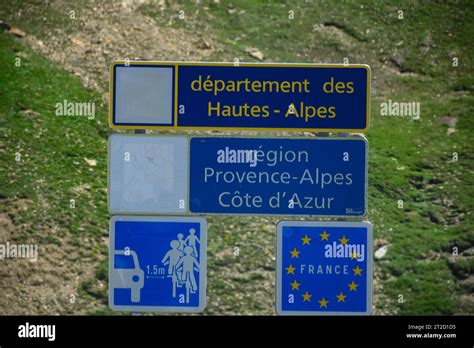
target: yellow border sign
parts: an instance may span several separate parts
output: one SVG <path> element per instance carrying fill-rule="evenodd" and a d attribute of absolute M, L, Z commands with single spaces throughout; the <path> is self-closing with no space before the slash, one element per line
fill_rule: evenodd
<path fill-rule="evenodd" d="M 294 64 L 272 63 L 205 63 L 185 62 L 115 61 L 110 66 L 110 105 L 109 120 L 111 128 L 124 129 L 160 129 L 207 130 L 264 131 L 363 132 L 369 128 L 370 100 L 370 79 L 371 71 L 369 65 Z"/>

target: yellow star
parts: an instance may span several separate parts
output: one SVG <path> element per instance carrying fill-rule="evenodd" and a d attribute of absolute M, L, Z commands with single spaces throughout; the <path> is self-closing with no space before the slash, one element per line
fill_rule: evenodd
<path fill-rule="evenodd" d="M 357 289 L 358 284 L 356 284 L 353 280 L 351 284 L 348 284 L 350 291 L 354 291 L 352 290 L 356 291 Z"/>
<path fill-rule="evenodd" d="M 340 239 L 339 240 L 341 244 L 348 244 L 346 243 L 350 240 L 348 239 L 344 236 Z"/>
<path fill-rule="evenodd" d="M 351 259 L 357 259 L 358 255 L 356 252 L 353 252 L 351 255 Z"/>
<path fill-rule="evenodd" d="M 324 308 L 323 307 L 327 308 L 327 304 L 330 302 L 328 301 L 323 297 L 320 301 L 318 301 L 320 305 L 320 308 Z"/>
<path fill-rule="evenodd" d="M 325 231 L 323 233 L 319 234 L 321 237 L 321 241 L 325 240 L 328 241 L 328 237 L 331 235 L 329 234 Z"/>
<path fill-rule="evenodd" d="M 290 264 L 290 266 L 286 268 L 287 272 L 287 275 L 292 274 L 294 275 L 295 268 Z"/>
<path fill-rule="evenodd" d="M 295 279 L 293 283 L 291 283 L 292 290 L 299 290 L 300 283 L 298 283 Z"/>
<path fill-rule="evenodd" d="M 301 252 L 295 249 L 297 248 L 294 248 L 291 252 L 290 250 L 291 256 L 291 258 L 299 258 L 299 253 Z"/>
<path fill-rule="evenodd" d="M 357 264 L 357 266 L 354 270 L 353 268 L 354 275 L 359 275 L 359 276 L 363 275 L 361 273 L 363 269 L 361 269 Z"/>
<path fill-rule="evenodd" d="M 337 295 L 338 302 L 345 302 L 345 299 L 346 295 L 344 295 L 341 291 L 339 295 Z"/>
<path fill-rule="evenodd" d="M 310 294 L 306 291 L 306 293 L 302 295 L 303 297 L 303 302 L 310 302 L 311 300 L 312 295 Z"/>
<path fill-rule="evenodd" d="M 303 241 L 303 245 L 310 245 L 310 241 L 313 239 L 311 238 L 306 235 L 302 238 L 300 239 Z"/>

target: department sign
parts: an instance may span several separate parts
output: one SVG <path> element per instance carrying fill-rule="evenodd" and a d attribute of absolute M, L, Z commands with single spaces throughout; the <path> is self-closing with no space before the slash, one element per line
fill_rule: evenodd
<path fill-rule="evenodd" d="M 281 64 L 217 63 L 157 62 L 119 62 L 113 62 L 110 68 L 110 127 L 115 128 L 148 129 L 233 130 L 248 130 L 269 131 L 273 130 L 296 131 L 344 132 L 365 132 L 369 127 L 370 83 L 370 68 L 366 65 Z"/>

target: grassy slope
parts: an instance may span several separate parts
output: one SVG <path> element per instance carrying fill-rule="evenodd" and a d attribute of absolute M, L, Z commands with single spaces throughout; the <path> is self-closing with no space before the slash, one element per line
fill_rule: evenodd
<path fill-rule="evenodd" d="M 372 110 L 372 127 L 368 135 L 370 144 L 369 203 L 370 219 L 375 225 L 375 236 L 391 243 L 386 259 L 378 263 L 384 287 L 377 304 L 405 314 L 449 314 L 458 310 L 453 294 L 456 289 L 455 280 L 447 264 L 446 253 L 455 245 L 462 250 L 473 243 L 474 222 L 470 213 L 473 205 L 473 162 L 470 139 L 474 131 L 472 90 L 473 76 L 468 64 L 473 60 L 468 24 L 473 12 L 471 5 L 437 4 L 428 6 L 408 4 L 316 2 L 318 3 L 241 1 L 235 3 L 236 12 L 229 14 L 228 2 L 196 4 L 189 2 L 174 4 L 165 12 L 159 12 L 154 4 L 142 6 L 141 11 L 155 19 L 158 25 L 167 25 L 181 8 L 186 11 L 186 22 L 173 18 L 171 24 L 212 36 L 217 44 L 213 59 L 230 60 L 236 57 L 252 61 L 243 51 L 248 46 L 260 48 L 268 61 L 309 62 L 341 62 L 345 56 L 352 62 L 369 63 L 373 68 L 375 77 Z M 99 108 L 97 117 L 103 124 L 80 118 L 62 118 L 53 116 L 55 103 L 64 99 L 79 101 L 98 101 L 98 96 L 82 88 L 80 82 L 2 34 L 0 44 L 0 59 L 2 63 L 0 121 L 7 130 L 2 132 L 2 151 L 8 167 L 1 166 L 0 187 L 4 207 L 17 198 L 31 199 L 33 204 L 26 214 L 13 216 L 19 222 L 35 223 L 27 232 L 35 235 L 38 227 L 47 228 L 58 224 L 64 233 L 85 233 L 98 240 L 107 234 L 107 220 L 105 187 L 106 143 L 105 108 Z M 256 248 L 258 238 L 274 239 L 272 230 L 261 231 L 253 218 L 214 218 L 210 219 L 209 303 L 220 312 L 272 313 L 273 289 L 259 289 L 261 274 L 253 271 L 260 268 L 272 269 L 274 250 Z M 379 103 L 388 99 L 421 102 L 421 121 L 379 116 Z M 52 12 L 51 19 L 43 24 L 32 19 L 22 25 L 41 36 L 42 25 L 61 26 L 61 19 Z M 437 118 L 444 115 L 456 116 L 458 132 L 446 137 L 446 127 L 438 124 Z M 402 72 L 413 72 L 413 77 L 387 73 L 381 66 L 395 57 Z M 28 52 L 22 69 L 17 69 L 12 64 L 16 51 Z M 238 259 L 221 251 L 237 245 L 246 257 Z M 327 21 L 343 24 L 342 30 L 312 28 Z M 84 284 L 85 296 L 105 297 L 104 292 L 93 292 L 93 284 Z M 237 275 L 221 280 L 222 269 L 238 269 Z M 21 109 L 31 109 L 41 114 L 35 117 L 20 116 Z M 92 185 L 82 193 L 76 193 L 71 189 L 85 183 Z M 14 153 L 19 150 L 25 155 L 23 163 L 14 162 Z M 89 167 L 82 158 L 98 159 L 98 167 Z M 453 55 L 459 57 L 460 66 L 455 69 L 450 66 Z M 105 278 L 106 263 L 101 263 L 97 277 Z M 464 220 L 457 224 L 450 223 L 459 213 L 464 213 Z M 448 163 L 454 151 L 459 153 L 459 162 Z M 396 18 L 398 8 L 404 9 L 404 21 Z M 402 304 L 396 302 L 397 294 L 403 294 L 407 301 Z M 76 199 L 76 210 L 68 209 L 70 198 Z M 295 20 L 288 20 L 289 10 L 295 11 Z M 404 209 L 396 208 L 399 199 L 404 200 Z M 260 291 L 255 297 L 269 299 L 256 302 L 253 291 Z M 106 250 L 98 245 L 97 252 L 105 256 Z M 245 279 L 238 274 L 250 274 Z M 11 6 L 9 17 L 15 12 Z"/>
<path fill-rule="evenodd" d="M 54 243 L 61 245 L 66 235 L 76 244 L 83 259 L 89 258 L 95 263 L 99 254 L 106 255 L 107 247 L 100 239 L 108 236 L 107 228 L 108 218 L 106 203 L 106 140 L 109 132 L 105 119 L 106 107 L 100 101 L 98 94 L 85 89 L 77 78 L 57 67 L 45 58 L 39 56 L 7 34 L 0 32 L 0 62 L 2 69 L 0 76 L 1 93 L 0 114 L 2 165 L 0 169 L 0 211 L 8 212 L 16 225 L 27 226 L 18 230 L 14 237 L 18 243 L 29 238 L 39 244 Z M 55 116 L 55 104 L 64 100 L 96 103 L 95 120 L 79 117 Z M 12 214 L 10 209 L 13 202 L 21 198 L 28 202 L 28 209 L 19 214 Z M 93 239 L 94 249 L 82 250 L 80 241 L 86 238 Z M 85 159 L 97 159 L 97 166 L 89 166 Z M 21 67 L 15 67 L 15 59 L 21 57 Z M 21 161 L 15 161 L 15 153 L 21 154 Z M 75 200 L 75 208 L 70 207 L 71 199 Z"/>
<path fill-rule="evenodd" d="M 45 217 L 44 223 L 59 223 L 67 228 L 73 234 L 83 231 L 96 235 L 96 226 L 105 224 L 107 211 L 105 206 L 106 188 L 103 184 L 106 177 L 106 141 L 109 129 L 104 124 L 106 108 L 100 101 L 97 94 L 84 88 L 78 79 L 56 67 L 46 59 L 35 54 L 3 32 L 0 37 L 0 62 L 3 67 L 0 82 L 2 89 L 0 109 L 1 115 L 2 137 L 5 143 L 5 166 L 0 167 L 2 175 L 1 196 L 9 199 L 24 198 L 34 200 L 41 198 L 53 204 L 42 211 L 17 217 L 23 219 L 34 218 L 40 215 Z M 85 117 L 55 116 L 55 104 L 64 100 L 96 103 L 96 111 L 95 120 L 89 120 Z M 73 187 L 88 184 L 89 198 L 74 193 Z M 97 159 L 97 166 L 91 167 L 86 163 L 85 159 Z M 76 199 L 76 209 L 67 209 L 70 199 Z M 14 66 L 16 56 L 22 56 L 21 67 Z M 15 162 L 14 155 L 18 151 L 22 156 L 21 161 Z"/>

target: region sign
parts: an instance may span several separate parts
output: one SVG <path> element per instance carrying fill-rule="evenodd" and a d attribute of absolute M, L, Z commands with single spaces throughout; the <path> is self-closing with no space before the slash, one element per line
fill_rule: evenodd
<path fill-rule="evenodd" d="M 273 130 L 335 132 L 362 132 L 368 130 L 370 103 L 370 68 L 366 65 L 286 64 L 282 64 L 156 62 L 117 62 L 110 64 L 110 127 L 115 128 L 150 129 L 231 130 L 253 130 L 269 131 Z"/>
<path fill-rule="evenodd" d="M 277 313 L 281 315 L 367 315 L 371 313 L 372 301 L 372 225 L 368 222 L 326 222 L 304 221 L 281 221 L 277 227 L 277 284 L 276 297 Z"/>
<path fill-rule="evenodd" d="M 109 306 L 112 310 L 121 311 L 146 312 L 200 312 L 204 310 L 206 301 L 207 224 L 205 218 L 195 217 L 189 217 L 113 216 L 110 223 L 109 270 Z"/>
<path fill-rule="evenodd" d="M 340 216 L 362 216 L 366 214 L 367 196 L 367 142 L 363 137 L 302 139 L 260 138 L 197 138 L 191 138 L 190 165 L 190 209 L 191 213 L 291 215 Z"/>
<path fill-rule="evenodd" d="M 113 135 L 109 138 L 109 209 L 112 214 L 195 214 L 300 215 L 342 217 L 367 215 L 367 141 L 364 137 L 278 138 L 239 138 L 221 137 L 217 138 L 199 137 L 151 136 Z"/>
<path fill-rule="evenodd" d="M 218 138 L 196 137 L 192 138 L 171 136 L 139 136 L 114 134 L 109 139 L 109 166 L 108 175 L 109 211 L 113 214 L 228 214 L 303 215 L 341 217 L 367 215 L 367 139 L 358 136 L 330 138 L 331 137 L 282 139 L 274 138 L 238 138 L 222 137 Z"/>

